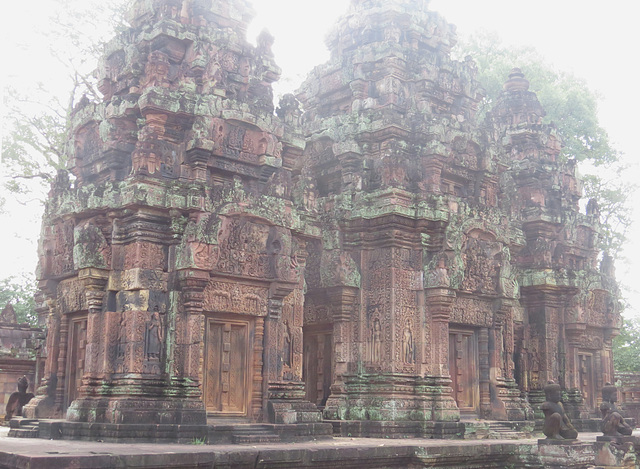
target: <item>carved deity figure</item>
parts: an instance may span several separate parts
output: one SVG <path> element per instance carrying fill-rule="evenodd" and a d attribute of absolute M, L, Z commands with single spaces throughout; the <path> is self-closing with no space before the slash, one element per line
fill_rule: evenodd
<path fill-rule="evenodd" d="M 561 400 L 561 386 L 550 380 L 544 389 L 546 400 L 541 407 L 545 417 L 543 432 L 547 437 L 547 439 L 561 440 L 566 439 L 577 439 L 578 433 L 572 424 L 565 412 Z"/>
<path fill-rule="evenodd" d="M 371 361 L 375 363 L 379 363 L 382 358 L 382 337 L 381 324 L 377 317 L 374 321 L 373 325 L 371 343 Z"/>
<path fill-rule="evenodd" d="M 161 355 L 161 349 L 164 336 L 164 331 L 163 331 L 161 318 L 157 306 L 156 306 L 147 325 L 145 333 L 145 358 L 148 360 L 159 360 Z"/>
<path fill-rule="evenodd" d="M 292 344 L 292 340 L 288 323 L 287 321 L 284 321 L 284 341 L 283 360 L 283 364 L 291 368 L 292 358 L 292 351 L 293 349 Z"/>
<path fill-rule="evenodd" d="M 429 272 L 427 278 L 428 286 L 433 287 L 448 287 L 450 284 L 450 280 L 447 269 L 446 260 L 446 255 L 441 255 L 438 259 L 436 267 Z"/>
<path fill-rule="evenodd" d="M 14 416 L 21 416 L 23 407 L 34 397 L 34 393 L 27 393 L 29 382 L 26 376 L 24 376 L 18 379 L 18 391 L 11 394 L 6 406 L 5 420 L 10 420 Z"/>
<path fill-rule="evenodd" d="M 127 319 L 125 315 L 124 306 L 123 308 L 122 314 L 119 326 L 118 340 L 117 355 L 117 359 L 124 359 L 126 353 L 127 331 L 128 324 L 127 323 Z"/>
<path fill-rule="evenodd" d="M 605 436 L 628 436 L 633 433 L 633 429 L 627 424 L 617 408 L 616 404 L 618 397 L 618 391 L 616 386 L 614 386 L 610 383 L 606 383 L 602 390 L 602 395 L 603 401 L 600 407 L 603 419 L 601 423 L 601 430 Z"/>
<path fill-rule="evenodd" d="M 414 361 L 414 347 L 412 334 L 410 325 L 410 321 L 407 321 L 403 334 L 402 344 L 403 362 L 411 365 Z"/>

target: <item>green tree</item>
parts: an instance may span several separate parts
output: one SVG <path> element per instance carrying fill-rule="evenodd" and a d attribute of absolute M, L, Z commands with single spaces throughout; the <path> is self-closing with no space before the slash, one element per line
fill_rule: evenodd
<path fill-rule="evenodd" d="M 614 339 L 613 344 L 614 367 L 616 371 L 635 372 L 640 372 L 640 319 L 636 318 L 625 320 L 622 327 L 619 335 Z"/>
<path fill-rule="evenodd" d="M 619 254 L 631 222 L 631 211 L 627 201 L 634 188 L 624 185 L 619 175 L 624 169 L 620 162 L 620 154 L 610 142 L 606 131 L 600 124 L 598 118 L 598 95 L 589 89 L 585 81 L 570 74 L 555 69 L 532 47 L 511 48 L 504 45 L 496 35 L 485 33 L 461 42 L 455 52 L 460 57 L 471 55 L 478 67 L 478 80 L 487 91 L 487 95 L 480 109 L 480 118 L 489 111 L 502 91 L 504 82 L 514 67 L 521 68 L 547 113 L 545 123 L 555 123 L 563 142 L 562 157 L 580 162 L 580 169 L 585 175 L 583 181 L 584 197 L 597 199 L 600 207 L 603 234 L 600 247 L 615 257 Z"/>
<path fill-rule="evenodd" d="M 28 323 L 36 326 L 38 317 L 35 311 L 35 303 L 34 299 L 35 289 L 35 283 L 33 278 L 24 275 L 20 277 L 11 277 L 0 280 L 0 310 L 4 308 L 7 304 L 12 304 L 19 323 Z"/>

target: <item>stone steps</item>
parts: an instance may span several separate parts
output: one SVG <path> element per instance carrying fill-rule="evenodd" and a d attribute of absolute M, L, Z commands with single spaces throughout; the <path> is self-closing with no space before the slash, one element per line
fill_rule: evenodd
<path fill-rule="evenodd" d="M 39 421 L 33 419 L 15 418 L 10 421 L 10 429 L 8 435 L 9 437 L 22 438 L 39 438 Z"/>
<path fill-rule="evenodd" d="M 464 421 L 465 429 L 465 439 L 471 439 L 514 440 L 531 438 L 531 431 L 523 431 L 523 427 L 520 422 L 493 421 L 481 420 L 476 421 Z"/>
<path fill-rule="evenodd" d="M 276 443 L 281 442 L 280 437 L 269 428 L 267 427 L 256 425 L 249 425 L 245 426 L 239 426 L 234 428 L 232 434 L 232 442 L 235 444 L 247 444 L 270 443 Z"/>
<path fill-rule="evenodd" d="M 514 440 L 528 438 L 529 436 L 525 432 L 517 431 L 510 423 L 506 422 L 493 421 L 489 423 L 489 439 L 507 439 Z"/>

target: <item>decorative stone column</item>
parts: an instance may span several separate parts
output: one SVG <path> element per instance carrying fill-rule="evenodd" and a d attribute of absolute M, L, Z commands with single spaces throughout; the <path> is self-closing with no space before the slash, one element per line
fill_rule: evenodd
<path fill-rule="evenodd" d="M 265 321 L 263 375 L 266 388 L 265 414 L 269 422 L 277 424 L 292 424 L 315 423 L 322 421 L 322 415 L 316 405 L 306 400 L 305 385 L 303 381 L 294 380 L 284 381 L 282 374 L 282 360 L 280 354 L 281 347 L 279 345 L 282 339 L 279 332 L 284 298 L 292 292 L 294 285 L 275 282 L 271 285 L 268 307 L 268 315 Z"/>
<path fill-rule="evenodd" d="M 352 359 L 350 352 L 351 322 L 353 317 L 353 310 L 359 294 L 359 289 L 352 287 L 337 287 L 330 290 L 329 294 L 333 315 L 333 339 L 334 367 L 330 394 L 324 410 L 324 417 L 330 420 L 345 420 L 347 413 L 347 400 L 345 380 L 345 376 L 348 372 L 348 366 Z"/>
<path fill-rule="evenodd" d="M 432 367 L 428 380 L 434 388 L 432 396 L 432 420 L 454 422 L 460 420 L 460 413 L 453 396 L 449 366 L 449 322 L 451 315 L 451 310 L 455 294 L 452 290 L 444 288 L 425 289 L 427 311 L 432 323 L 431 347 Z"/>

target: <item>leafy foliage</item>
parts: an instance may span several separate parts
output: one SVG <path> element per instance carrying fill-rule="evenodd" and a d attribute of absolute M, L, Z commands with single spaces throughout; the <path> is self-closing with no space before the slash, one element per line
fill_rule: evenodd
<path fill-rule="evenodd" d="M 598 118 L 598 95 L 589 89 L 585 81 L 567 73 L 556 70 L 534 49 L 529 47 L 511 48 L 502 44 L 496 35 L 484 33 L 460 43 L 456 51 L 459 56 L 469 55 L 476 61 L 478 68 L 478 80 L 488 93 L 481 106 L 480 117 L 490 110 L 501 92 L 505 81 L 514 67 L 520 68 L 530 82 L 532 91 L 536 93 L 546 112 L 545 123 L 555 123 L 564 145 L 561 156 L 581 162 L 581 170 L 588 174 L 583 177 L 584 196 L 589 199 L 595 198 L 599 204 L 603 229 L 600 244 L 601 249 L 617 257 L 626 238 L 626 233 L 631 223 L 631 210 L 627 202 L 633 188 L 624 185 L 618 175 L 624 169 L 620 164 L 620 154 L 610 142 L 606 131 L 600 124 Z"/>
<path fill-rule="evenodd" d="M 26 276 L 20 277 L 11 277 L 0 280 L 0 310 L 10 303 L 13 305 L 19 323 L 28 323 L 32 325 L 37 325 L 37 316 L 35 310 L 35 303 L 34 299 L 35 289 L 35 283 L 33 279 Z"/>
<path fill-rule="evenodd" d="M 640 320 L 639 318 L 625 320 L 620 334 L 613 340 L 614 367 L 617 371 L 636 372 L 640 372 Z"/>

